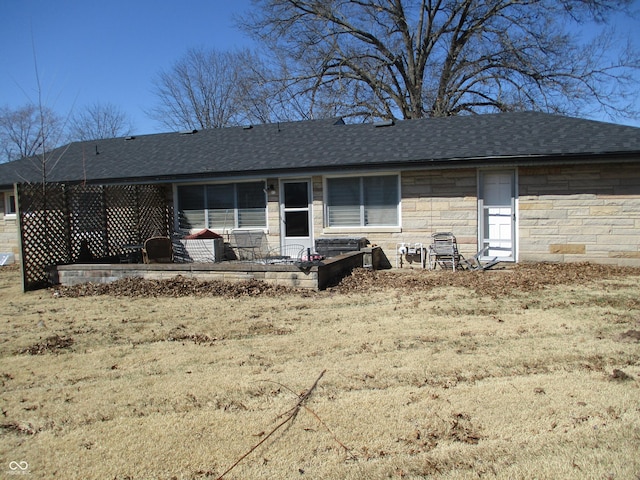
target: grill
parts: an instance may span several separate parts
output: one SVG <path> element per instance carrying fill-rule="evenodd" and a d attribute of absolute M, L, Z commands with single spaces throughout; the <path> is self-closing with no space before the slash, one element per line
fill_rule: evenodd
<path fill-rule="evenodd" d="M 359 251 L 367 246 L 369 242 L 365 237 L 357 238 L 348 238 L 342 237 L 340 238 L 320 238 L 315 241 L 316 252 L 321 255 L 327 257 L 331 257 L 350 252 Z"/>

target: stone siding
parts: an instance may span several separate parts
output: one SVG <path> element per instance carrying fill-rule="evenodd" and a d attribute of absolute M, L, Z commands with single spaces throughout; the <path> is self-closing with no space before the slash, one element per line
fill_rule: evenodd
<path fill-rule="evenodd" d="M 433 232 L 453 232 L 463 254 L 475 253 L 477 249 L 477 177 L 475 169 L 459 169 L 455 170 L 408 172 L 402 173 L 402 232 L 393 236 L 393 248 L 397 242 L 421 242 L 428 245 Z"/>
<path fill-rule="evenodd" d="M 8 218 L 5 217 L 4 213 L 0 212 L 0 253 L 13 253 L 17 261 L 19 261 L 20 248 L 19 247 L 18 220 L 13 215 Z"/>
<path fill-rule="evenodd" d="M 637 164 L 605 163 L 601 165 L 580 165 L 552 167 L 522 167 L 518 168 L 517 243 L 519 261 L 549 261 L 558 262 L 583 261 L 640 266 L 640 169 Z M 461 253 L 468 258 L 476 253 L 478 228 L 477 168 L 401 172 L 401 225 L 393 227 L 353 229 L 328 229 L 324 224 L 324 185 L 322 175 L 312 176 L 312 219 L 315 239 L 326 237 L 366 237 L 370 243 L 380 246 L 390 265 L 395 265 L 397 244 L 402 242 L 429 245 L 432 232 L 451 231 L 456 235 Z M 3 217 L 0 211 L 0 252 L 14 253 L 18 259 L 19 251 L 17 219 Z M 280 243 L 279 192 L 268 195 L 267 216 L 267 236 L 270 248 L 277 248 Z M 279 178 L 267 178 L 267 184 L 279 185 Z"/>
<path fill-rule="evenodd" d="M 275 193 L 268 193 L 267 198 L 267 238 L 269 249 L 279 248 L 280 244 L 280 222 L 279 199 L 279 195 L 278 178 L 269 178 L 265 181 L 267 185 L 273 185 L 277 187 Z"/>
<path fill-rule="evenodd" d="M 401 228 L 367 228 L 351 233 L 337 233 L 323 231 L 322 181 L 314 179 L 314 221 L 316 232 L 321 232 L 328 237 L 366 237 L 371 243 L 381 247 L 391 265 L 395 265 L 396 257 L 396 244 L 401 243 L 423 243 L 425 248 L 430 244 L 432 232 L 451 231 L 456 235 L 461 252 L 465 255 L 474 255 L 477 250 L 477 176 L 475 168 L 437 171 L 409 171 L 401 173 Z M 416 258 L 408 260 L 420 260 Z"/>
<path fill-rule="evenodd" d="M 636 164 L 610 164 L 605 166 L 593 165 L 544 168 L 519 168 L 519 193 L 518 220 L 520 261 L 547 261 L 568 262 L 583 261 L 634 266 L 640 266 L 640 170 Z"/>

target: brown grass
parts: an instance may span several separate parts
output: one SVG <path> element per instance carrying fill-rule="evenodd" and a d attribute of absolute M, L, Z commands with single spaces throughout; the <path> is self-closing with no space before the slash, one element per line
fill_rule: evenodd
<path fill-rule="evenodd" d="M 373 478 L 640 479 L 640 271 L 582 265 L 565 267 L 538 265 L 485 273 L 400 271 L 370 273 L 359 271 L 336 288 L 316 293 L 250 288 L 252 294 L 242 294 L 242 286 L 192 285 L 178 278 L 161 296 L 146 294 L 167 286 L 132 284 L 111 293 L 68 289 L 21 293 L 17 269 L 0 268 L 0 302 L 3 314 L 0 332 L 0 475 L 9 477 L 27 464 L 28 478 L 147 479 L 186 479 L 217 478 L 246 453 L 250 452 L 224 479 L 266 478 L 363 479 Z M 297 415 L 252 451 L 299 404 Z"/>

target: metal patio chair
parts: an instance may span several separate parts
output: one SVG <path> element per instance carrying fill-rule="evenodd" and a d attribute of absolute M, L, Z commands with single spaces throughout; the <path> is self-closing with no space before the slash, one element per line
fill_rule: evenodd
<path fill-rule="evenodd" d="M 232 243 L 231 247 L 235 249 L 237 258 L 239 260 L 245 260 L 256 261 L 263 260 L 268 251 L 268 247 L 265 234 L 263 230 L 236 230 L 231 233 Z"/>
<path fill-rule="evenodd" d="M 481 257 L 485 256 L 489 249 L 489 246 L 486 246 L 477 253 L 471 258 L 462 260 L 460 264 L 463 268 L 471 270 L 487 270 L 491 268 L 501 262 L 497 256 L 489 260 L 481 260 Z"/>
<path fill-rule="evenodd" d="M 432 234 L 432 242 L 428 249 L 428 261 L 429 269 L 433 270 L 439 265 L 442 269 L 446 269 L 454 271 L 461 268 L 460 262 L 465 258 L 459 253 L 456 238 L 452 232 L 437 232 Z"/>
<path fill-rule="evenodd" d="M 290 244 L 270 250 L 265 257 L 265 263 L 270 264 L 290 264 L 300 262 L 304 253 L 305 249 L 304 245 L 294 244 Z"/>

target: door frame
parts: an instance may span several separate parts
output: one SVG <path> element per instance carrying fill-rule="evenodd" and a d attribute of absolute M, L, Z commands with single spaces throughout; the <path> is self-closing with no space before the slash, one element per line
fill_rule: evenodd
<path fill-rule="evenodd" d="M 313 253 L 315 251 L 314 242 L 313 217 L 313 184 L 311 178 L 291 178 L 289 179 L 281 179 L 279 183 L 279 201 L 280 223 L 280 245 L 282 249 L 288 244 L 294 244 L 301 243 L 299 239 L 305 238 L 304 242 L 305 248 L 310 248 Z M 300 212 L 302 211 L 308 212 L 308 221 L 309 237 L 286 237 L 286 212 Z M 292 183 L 306 183 L 308 196 L 307 203 L 307 207 L 301 207 L 287 208 L 285 205 L 285 185 Z M 291 241 L 286 240 L 291 238 Z"/>
<path fill-rule="evenodd" d="M 509 204 L 502 204 L 493 206 L 504 209 L 509 207 L 511 243 L 511 250 L 509 255 L 497 257 L 502 261 L 509 262 L 516 262 L 518 257 L 518 228 L 517 203 L 518 193 L 517 189 L 518 185 L 518 172 L 516 168 L 505 168 L 483 169 L 478 169 L 478 249 L 479 251 L 486 247 L 491 240 L 487 231 L 485 215 L 488 215 L 488 209 L 492 206 L 485 203 L 486 196 L 484 179 L 486 174 L 509 174 L 511 179 L 510 198 Z M 491 259 L 496 256 L 489 253 L 482 257 L 482 259 Z"/>

